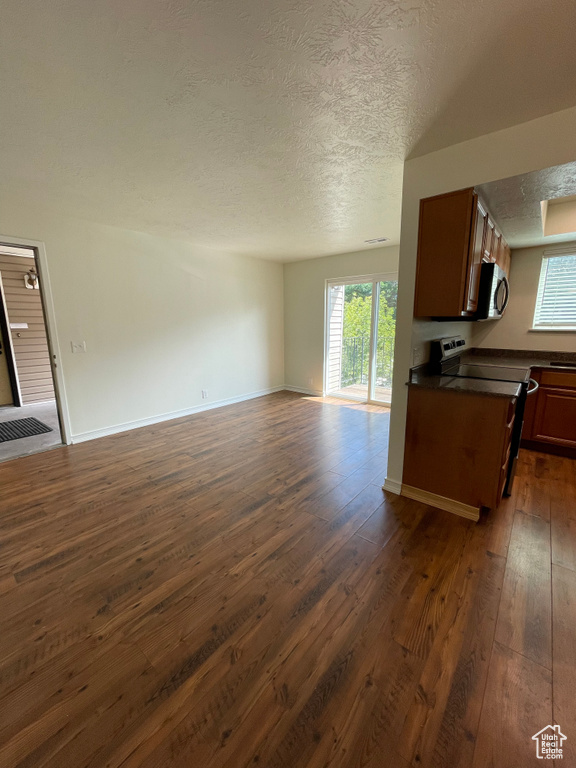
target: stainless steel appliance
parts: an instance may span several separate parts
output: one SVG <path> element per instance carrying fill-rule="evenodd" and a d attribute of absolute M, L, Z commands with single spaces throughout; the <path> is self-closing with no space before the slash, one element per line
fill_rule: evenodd
<path fill-rule="evenodd" d="M 508 304 L 510 296 L 510 288 L 508 279 L 504 271 L 496 263 L 482 263 L 481 267 L 479 287 L 477 309 L 474 319 L 479 320 L 492 320 L 499 319 L 504 312 Z"/>
<path fill-rule="evenodd" d="M 521 439 L 526 398 L 538 389 L 538 383 L 529 377 L 530 369 L 485 364 L 479 365 L 472 363 L 461 363 L 461 352 L 465 346 L 465 340 L 457 336 L 435 340 L 431 342 L 431 371 L 440 375 L 497 381 L 516 382 L 522 386 L 516 405 L 515 418 L 512 430 L 510 456 L 504 490 L 504 495 L 510 496 Z"/>

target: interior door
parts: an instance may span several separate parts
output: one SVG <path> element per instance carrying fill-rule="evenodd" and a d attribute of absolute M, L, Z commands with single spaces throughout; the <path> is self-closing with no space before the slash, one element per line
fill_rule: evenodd
<path fill-rule="evenodd" d="M 12 405 L 13 403 L 12 389 L 6 359 L 6 349 L 2 333 L 0 328 L 0 406 Z"/>

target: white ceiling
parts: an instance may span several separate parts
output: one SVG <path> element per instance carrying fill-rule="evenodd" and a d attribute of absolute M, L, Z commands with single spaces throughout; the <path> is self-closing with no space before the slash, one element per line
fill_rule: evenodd
<path fill-rule="evenodd" d="M 576 194 L 576 162 L 573 162 L 481 185 L 477 187 L 511 247 L 516 248 L 573 241 L 576 236 L 572 233 L 568 234 L 543 236 L 541 201 L 567 197 Z"/>
<path fill-rule="evenodd" d="M 568 0 L 197 0 L 3 0 L 0 12 L 0 178 L 16 198 L 47 201 L 56 210 L 112 225 L 188 239 L 205 246 L 282 261 L 361 249 L 367 239 L 387 235 L 393 244 L 399 238 L 402 165 L 406 155 L 419 154 L 576 104 L 575 2 Z"/>

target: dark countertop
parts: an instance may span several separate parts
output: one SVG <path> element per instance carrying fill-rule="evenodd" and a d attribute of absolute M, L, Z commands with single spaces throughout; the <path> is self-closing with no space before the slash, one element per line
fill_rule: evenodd
<path fill-rule="evenodd" d="M 538 367 L 546 367 L 559 370 L 573 370 L 576 374 L 576 366 L 552 366 L 550 362 L 555 361 L 576 364 L 576 353 L 482 348 L 473 348 L 468 350 L 464 350 L 461 355 L 462 362 L 480 365 L 489 365 L 510 367 L 526 369 Z M 430 373 L 428 366 L 424 365 L 411 369 L 408 385 L 417 387 L 471 393 L 481 395 L 511 398 L 520 395 L 520 384 L 510 382 L 447 376 L 441 376 Z"/>
<path fill-rule="evenodd" d="M 546 367 L 563 369 L 562 366 L 552 366 L 550 362 L 561 362 L 574 364 L 565 367 L 576 371 L 576 352 L 552 352 L 536 350 L 523 350 L 480 348 L 473 348 L 462 353 L 462 361 L 468 363 L 530 368 L 537 367 Z"/>
<path fill-rule="evenodd" d="M 469 393 L 486 396 L 511 398 L 519 395 L 521 386 L 519 383 L 447 376 L 434 375 L 427 372 L 426 367 L 422 366 L 417 369 L 411 369 L 411 376 L 408 386 L 423 388 Z"/>

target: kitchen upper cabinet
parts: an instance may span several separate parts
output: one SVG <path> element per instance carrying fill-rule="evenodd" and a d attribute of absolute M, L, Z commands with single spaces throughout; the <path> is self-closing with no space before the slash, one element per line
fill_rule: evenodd
<path fill-rule="evenodd" d="M 568 370 L 537 369 L 532 371 L 532 377 L 538 381 L 541 386 L 533 398 L 528 398 L 523 431 L 523 441 L 527 441 L 530 447 L 544 449 L 551 447 L 562 449 L 576 449 L 576 373 Z"/>
<path fill-rule="evenodd" d="M 469 254 L 466 278 L 467 282 L 466 307 L 466 312 L 475 312 L 477 307 L 481 265 L 483 260 L 484 237 L 488 215 L 475 194 L 475 210 L 473 216 L 472 235 Z"/>
<path fill-rule="evenodd" d="M 501 261 L 501 256 L 502 236 L 495 227 L 493 235 L 492 254 L 492 261 L 500 265 Z"/>
<path fill-rule="evenodd" d="M 501 245 L 497 262 L 503 271 L 504 271 L 508 277 L 510 273 L 511 259 L 511 250 L 506 242 L 502 236 Z"/>
<path fill-rule="evenodd" d="M 462 190 L 421 200 L 418 242 L 418 255 L 414 313 L 414 317 L 472 318 L 477 308 L 478 292 L 482 262 L 499 260 L 503 251 L 504 241 L 488 211 L 472 187 Z"/>
<path fill-rule="evenodd" d="M 490 216 L 488 216 L 485 229 L 484 248 L 484 262 L 494 262 L 495 260 L 494 250 L 495 232 L 495 226 Z"/>

